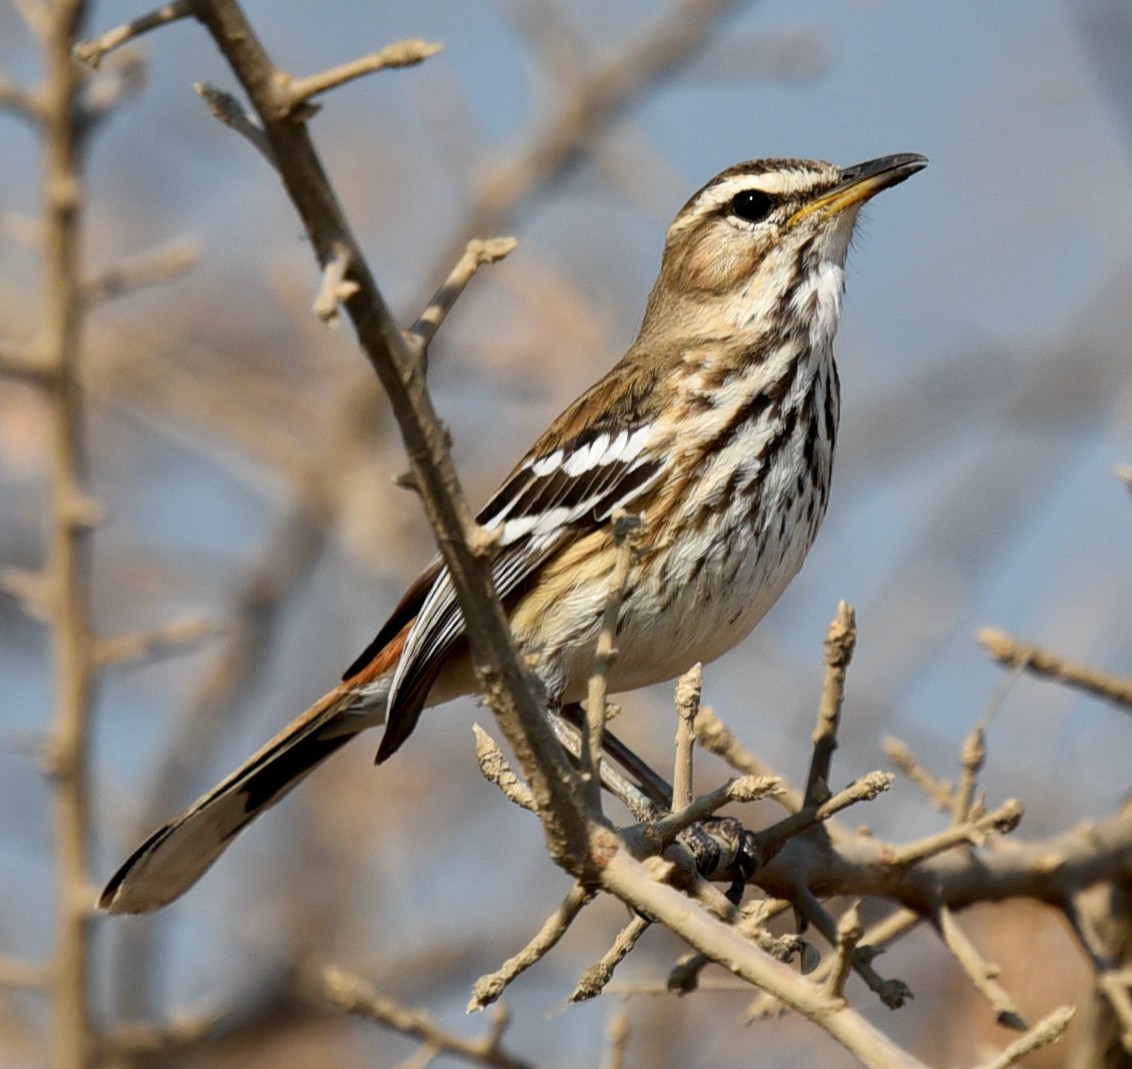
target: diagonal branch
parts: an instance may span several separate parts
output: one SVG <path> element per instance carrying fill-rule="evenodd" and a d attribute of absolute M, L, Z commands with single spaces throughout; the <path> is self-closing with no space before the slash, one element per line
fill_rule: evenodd
<path fill-rule="evenodd" d="M 416 65 L 439 52 L 444 46 L 416 38 L 391 43 L 377 52 L 342 64 L 315 75 L 289 80 L 286 90 L 291 110 L 295 111 L 315 96 L 355 79 L 383 70 Z"/>
<path fill-rule="evenodd" d="M 496 1069 L 533 1069 L 532 1064 L 509 1054 L 501 1047 L 502 1033 L 507 1023 L 506 1014 L 497 1018 L 484 1036 L 477 1040 L 468 1040 L 439 1028 L 422 1013 L 410 1010 L 381 995 L 366 981 L 334 967 L 326 967 L 321 978 L 322 995 L 327 1001 L 349 1013 L 373 1020 L 393 1030 L 418 1040 L 428 1047 L 460 1059 Z"/>
<path fill-rule="evenodd" d="M 992 658 L 1001 663 L 1021 667 L 1035 675 L 1047 677 L 1080 689 L 1132 711 L 1132 680 L 1107 674 L 1049 652 L 1037 646 L 1025 643 L 997 629 L 983 627 L 975 637 Z"/>
<path fill-rule="evenodd" d="M 132 39 L 170 22 L 191 16 L 193 12 L 192 0 L 174 0 L 111 30 L 94 39 L 76 44 L 73 50 L 76 59 L 92 67 L 98 67 L 104 55 Z"/>
<path fill-rule="evenodd" d="M 345 275 L 358 289 L 342 302 L 354 325 L 360 347 L 386 389 L 401 431 L 415 483 L 454 584 L 484 691 L 532 789 L 542 817 L 551 857 L 577 875 L 590 867 L 588 818 L 576 795 L 576 777 L 565 762 L 528 673 L 517 658 L 505 615 L 495 593 L 487 557 L 474 551 L 478 528 L 463 496 L 437 416 L 413 355 L 388 309 L 326 177 L 304 123 L 287 118 L 279 87 L 279 74 L 238 5 L 230 0 L 195 0 L 194 11 L 229 62 L 263 124 L 284 185 L 301 218 L 320 265 L 324 267 L 341 248 L 350 263 Z"/>

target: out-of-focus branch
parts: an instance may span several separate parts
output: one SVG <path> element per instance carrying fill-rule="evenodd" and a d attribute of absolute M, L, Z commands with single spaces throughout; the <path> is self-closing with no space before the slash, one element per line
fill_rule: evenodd
<path fill-rule="evenodd" d="M 467 1061 L 497 1069 L 531 1069 L 532 1063 L 515 1057 L 503 1049 L 502 1040 L 508 1021 L 506 1013 L 497 1013 L 487 1033 L 479 1040 L 468 1040 L 445 1031 L 437 1026 L 422 1013 L 410 1010 L 381 995 L 366 981 L 334 967 L 327 967 L 322 974 L 322 994 L 328 1002 L 349 1013 L 366 1018 L 419 1041 L 430 1049 Z"/>
<path fill-rule="evenodd" d="M 99 668 L 134 666 L 162 657 L 190 652 L 206 641 L 220 633 L 221 629 L 211 621 L 198 615 L 189 615 L 153 628 L 97 642 L 94 651 L 94 664 Z"/>
<path fill-rule="evenodd" d="M 626 1051 L 631 1032 L 629 1024 L 628 1016 L 622 1008 L 618 1008 L 613 1017 L 608 1028 L 607 1037 L 609 1045 L 607 1058 L 605 1062 L 605 1069 L 624 1069 Z"/>
<path fill-rule="evenodd" d="M 40 963 L 21 960 L 7 955 L 0 955 L 0 988 L 40 990 L 48 986 L 50 979 L 49 971 Z"/>
<path fill-rule="evenodd" d="M 945 906 L 938 910 L 934 919 L 938 930 L 946 945 L 979 992 L 991 1004 L 999 1024 L 1018 1030 L 1024 1030 L 1028 1027 L 1018 1011 L 1014 1000 L 996 979 L 1000 971 L 997 965 L 985 960 L 969 937 L 959 924 L 952 911 Z"/>
<path fill-rule="evenodd" d="M 587 156 L 585 150 L 653 86 L 676 73 L 702 50 L 718 24 L 745 5 L 743 0 L 673 0 L 652 25 L 633 38 L 625 48 L 604 53 L 601 62 L 571 84 L 569 96 L 560 109 L 510 157 L 489 168 L 476 190 L 463 233 L 469 234 L 498 232 L 506 217 L 537 190 L 543 189 L 564 177 Z M 454 251 L 445 253 L 445 262 L 453 259 Z"/>
<path fill-rule="evenodd" d="M 97 67 L 104 55 L 128 41 L 156 28 L 173 21 L 191 16 L 193 7 L 191 0 L 173 0 L 131 21 L 113 29 L 92 40 L 82 42 L 74 46 L 74 58 L 92 67 Z"/>
<path fill-rule="evenodd" d="M 1058 1040 L 1064 1033 L 1075 1012 L 1072 1007 L 1063 1006 L 1058 1008 L 1045 1017 L 1029 1032 L 1011 1044 L 996 1057 L 980 1065 L 977 1069 L 1008 1069 L 1035 1050 Z"/>
<path fill-rule="evenodd" d="M 43 108 L 36 94 L 16 84 L 6 77 L 0 76 L 0 110 L 7 111 L 22 118 L 38 128 L 43 119 Z"/>
<path fill-rule="evenodd" d="M 108 269 L 85 281 L 84 288 L 87 300 L 91 302 L 101 302 L 130 294 L 144 288 L 174 282 L 196 266 L 200 256 L 199 245 L 193 241 L 184 240 Z"/>
<path fill-rule="evenodd" d="M 1004 664 L 1023 667 L 1026 671 L 1065 683 L 1112 702 L 1127 710 L 1132 710 L 1132 680 L 1106 674 L 1044 650 L 1040 647 L 1022 642 L 997 629 L 984 628 L 977 633 L 976 638 L 992 658 Z"/>
<path fill-rule="evenodd" d="M 696 740 L 705 749 L 718 756 L 734 769 L 744 774 L 771 777 L 779 780 L 781 785 L 774 797 L 788 811 L 795 813 L 803 808 L 803 793 L 791 786 L 748 750 L 711 708 L 700 707 L 695 724 Z"/>
<path fill-rule="evenodd" d="M 42 351 L 38 348 L 0 344 L 0 378 L 8 378 L 49 389 L 57 378 L 57 369 L 50 364 Z"/>
<path fill-rule="evenodd" d="M 1127 877 L 1088 888 L 1074 895 L 1063 904 L 1063 911 L 1092 965 L 1094 972 L 1094 989 L 1083 1008 L 1082 1017 L 1067 1065 L 1073 1069 L 1116 1069 L 1127 1065 L 1132 1049 L 1132 877 Z"/>
<path fill-rule="evenodd" d="M 918 786 L 935 808 L 943 812 L 950 813 L 954 806 L 955 793 L 952 784 L 938 779 L 931 775 L 915 757 L 904 743 L 894 738 L 884 739 L 883 747 L 887 756 L 911 782 Z"/>
<path fill-rule="evenodd" d="M 312 470 L 295 488 L 295 500 L 264 547 L 262 554 L 237 589 L 225 629 L 228 637 L 217 657 L 209 665 L 188 704 L 176 736 L 156 768 L 139 813 L 134 839 L 147 832 L 155 823 L 184 804 L 199 770 L 223 739 L 238 726 L 237 717 L 260 682 L 270 649 L 293 598 L 320 559 L 328 541 L 332 509 L 327 482 Z M 147 1009 L 152 987 L 156 929 L 153 925 L 120 928 L 122 969 L 118 973 L 118 1003 L 136 1014 Z M 339 454 L 332 446 L 328 456 L 332 464 Z M 343 429 L 347 432 L 356 425 L 348 420 Z"/>
<path fill-rule="evenodd" d="M 51 441 L 51 536 L 44 575 L 47 585 L 55 699 L 45 762 L 53 789 L 56 860 L 55 940 L 49 984 L 53 1065 L 58 1069 L 86 1069 L 94 1063 L 99 1041 L 89 1002 L 91 901 L 88 865 L 90 819 L 88 755 L 94 687 L 90 560 L 91 508 L 85 490 L 87 475 L 85 410 L 79 378 L 84 306 L 81 277 L 82 183 L 86 129 L 80 117 L 85 73 L 74 65 L 70 54 L 87 12 L 84 0 L 58 0 L 43 10 L 44 79 L 39 93 L 44 147 L 42 256 L 45 281 L 43 319 L 38 345 L 53 374 L 49 390 Z"/>

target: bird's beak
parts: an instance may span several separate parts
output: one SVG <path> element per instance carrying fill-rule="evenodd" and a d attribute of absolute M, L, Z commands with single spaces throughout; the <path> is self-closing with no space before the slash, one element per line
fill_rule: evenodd
<path fill-rule="evenodd" d="M 920 154 L 908 153 L 882 157 L 842 169 L 840 182 L 797 210 L 787 224 L 792 226 L 811 214 L 818 213 L 824 217 L 830 217 L 869 199 L 881 191 L 901 182 L 927 165 L 928 159 Z"/>

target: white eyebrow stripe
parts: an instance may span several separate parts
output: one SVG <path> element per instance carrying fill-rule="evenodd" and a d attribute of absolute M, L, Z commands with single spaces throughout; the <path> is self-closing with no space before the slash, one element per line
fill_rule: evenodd
<path fill-rule="evenodd" d="M 703 190 L 695 205 L 700 214 L 706 214 L 725 206 L 739 193 L 750 190 L 756 190 L 774 196 L 787 196 L 812 190 L 823 178 L 831 181 L 836 178 L 836 172 L 830 167 L 828 174 L 809 168 L 786 168 L 778 170 L 729 176 Z"/>

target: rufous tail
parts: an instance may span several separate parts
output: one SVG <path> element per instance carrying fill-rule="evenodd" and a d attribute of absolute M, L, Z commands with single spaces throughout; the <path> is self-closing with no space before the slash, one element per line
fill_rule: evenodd
<path fill-rule="evenodd" d="M 312 771 L 359 732 L 384 722 L 385 696 L 379 682 L 362 688 L 346 683 L 331 691 L 284 729 L 240 767 L 181 814 L 149 837 L 118 870 L 100 896 L 99 907 L 114 913 L 146 913 L 167 905 L 188 890 L 212 865 L 242 829 L 286 795 Z"/>

